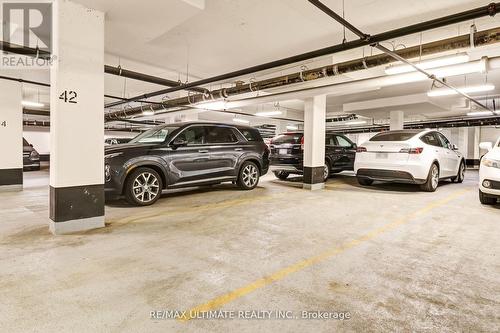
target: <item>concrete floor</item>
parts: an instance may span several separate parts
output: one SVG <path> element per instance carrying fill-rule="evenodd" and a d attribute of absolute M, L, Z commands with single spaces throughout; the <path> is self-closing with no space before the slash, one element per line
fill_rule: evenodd
<path fill-rule="evenodd" d="M 338 175 L 329 181 L 325 190 L 310 192 L 299 189 L 296 182 L 279 182 L 268 174 L 255 191 L 244 192 L 227 185 L 166 194 L 156 205 L 144 208 L 129 208 L 118 202 L 106 207 L 107 228 L 68 236 L 50 236 L 47 225 L 47 170 L 25 174 L 26 189 L 21 193 L 0 193 L 0 332 L 53 331 L 92 332 L 247 332 L 362 331 L 491 332 L 500 330 L 500 206 L 490 207 L 481 206 L 477 197 L 477 171 L 469 171 L 465 184 L 443 184 L 436 193 L 419 192 L 414 186 L 396 185 L 377 185 L 370 188 L 359 187 L 351 175 Z M 300 318 L 301 311 L 347 311 L 351 316 L 350 320 L 258 319 L 207 320 L 195 319 L 189 321 L 150 319 L 150 312 L 156 310 L 274 310 L 289 311 Z"/>

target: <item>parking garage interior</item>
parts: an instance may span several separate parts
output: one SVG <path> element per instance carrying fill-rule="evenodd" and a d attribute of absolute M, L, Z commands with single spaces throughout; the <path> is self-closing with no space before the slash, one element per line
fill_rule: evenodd
<path fill-rule="evenodd" d="M 160 1 L 56 0 L 52 1 L 3 2 L 0 81 L 0 330 L 8 332 L 206 332 L 305 332 L 494 332 L 500 330 L 500 243 L 500 49 L 500 4 L 474 0 L 407 1 L 277 0 L 182 0 Z M 381 140 L 381 135 L 394 133 L 399 139 Z"/>

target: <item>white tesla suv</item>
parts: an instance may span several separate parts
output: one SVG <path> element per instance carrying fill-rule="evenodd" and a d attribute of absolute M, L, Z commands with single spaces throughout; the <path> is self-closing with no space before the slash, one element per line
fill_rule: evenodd
<path fill-rule="evenodd" d="M 492 205 L 497 203 L 497 199 L 500 199 L 500 137 L 494 146 L 490 143 L 481 143 L 480 147 L 489 151 L 486 155 L 483 156 L 481 160 L 480 171 L 479 197 L 482 204 Z"/>
<path fill-rule="evenodd" d="M 358 147 L 354 167 L 358 181 L 362 185 L 369 186 L 375 181 L 419 184 L 424 191 L 435 192 L 441 179 L 450 179 L 454 182 L 462 183 L 465 175 L 465 159 L 458 151 L 457 147 L 451 144 L 443 134 L 432 130 L 401 130 L 399 131 L 388 131 L 380 133 Z"/>

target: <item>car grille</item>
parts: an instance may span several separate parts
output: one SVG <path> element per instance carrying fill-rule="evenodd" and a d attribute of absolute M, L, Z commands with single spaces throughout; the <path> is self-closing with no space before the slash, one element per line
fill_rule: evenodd
<path fill-rule="evenodd" d="M 490 187 L 491 189 L 500 190 L 500 182 L 498 181 L 491 181 L 490 179 L 491 187 Z"/>

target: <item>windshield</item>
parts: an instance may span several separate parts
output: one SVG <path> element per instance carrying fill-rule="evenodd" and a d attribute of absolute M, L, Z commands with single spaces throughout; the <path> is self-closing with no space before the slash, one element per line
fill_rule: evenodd
<path fill-rule="evenodd" d="M 420 132 L 421 131 L 392 131 L 388 132 L 385 132 L 377 134 L 377 135 L 370 139 L 370 141 L 406 141 L 410 139 Z"/>
<path fill-rule="evenodd" d="M 287 133 L 279 135 L 278 136 L 272 139 L 272 144 L 300 144 L 303 134 L 301 133 Z"/>
<path fill-rule="evenodd" d="M 137 136 L 129 142 L 131 143 L 163 143 L 167 137 L 169 135 L 180 127 L 173 127 L 167 126 L 169 127 L 159 127 L 161 128 L 156 127 L 149 130 Z"/>

